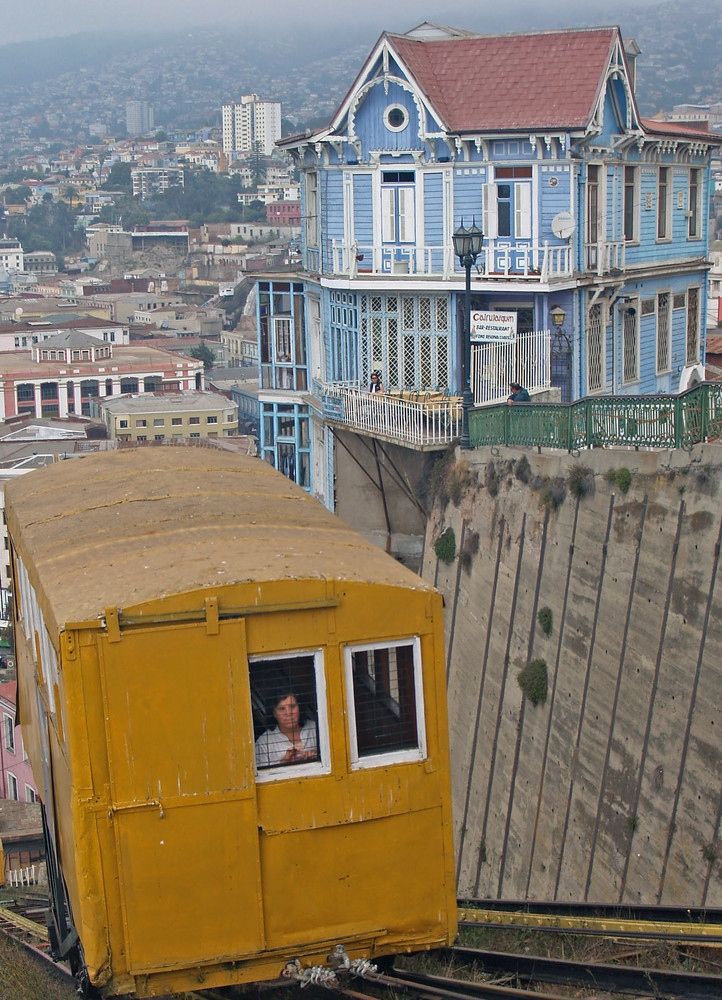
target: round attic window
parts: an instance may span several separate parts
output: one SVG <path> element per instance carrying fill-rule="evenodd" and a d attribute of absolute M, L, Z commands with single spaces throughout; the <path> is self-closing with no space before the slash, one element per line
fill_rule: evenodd
<path fill-rule="evenodd" d="M 386 126 L 390 131 L 397 132 L 403 130 L 407 125 L 409 121 L 409 116 L 407 110 L 401 105 L 396 104 L 388 106 L 384 114 L 384 122 Z"/>

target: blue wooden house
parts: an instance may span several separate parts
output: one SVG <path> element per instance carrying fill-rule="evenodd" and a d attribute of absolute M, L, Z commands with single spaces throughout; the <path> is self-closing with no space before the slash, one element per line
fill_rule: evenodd
<path fill-rule="evenodd" d="M 258 317 L 262 415 L 260 452 L 285 472 L 333 506 L 333 427 L 419 449 L 444 447 L 457 434 L 464 348 L 464 271 L 454 253 L 452 235 L 459 226 L 476 224 L 484 233 L 483 249 L 472 271 L 471 384 L 477 406 L 505 398 L 511 377 L 528 386 L 533 398 L 554 389 L 564 402 L 590 394 L 676 393 L 703 376 L 710 155 L 719 137 L 675 125 L 641 120 L 633 95 L 638 48 L 614 27 L 483 36 L 424 23 L 404 35 L 382 34 L 327 128 L 282 140 L 302 173 L 302 268 L 295 275 L 258 281 Z M 379 370 L 385 393 L 368 395 L 370 373 Z"/>

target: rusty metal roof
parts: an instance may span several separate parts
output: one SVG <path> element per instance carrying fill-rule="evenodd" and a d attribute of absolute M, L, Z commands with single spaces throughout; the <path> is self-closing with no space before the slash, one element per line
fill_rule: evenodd
<path fill-rule="evenodd" d="M 122 609 L 205 588 L 294 579 L 373 582 L 425 590 L 434 589 L 337 518 L 302 489 L 259 459 L 208 448 L 157 446 L 100 453 L 63 461 L 8 482 L 5 492 L 8 525 L 44 611 L 49 629 L 62 627 L 66 622 L 95 619 L 110 605 Z"/>

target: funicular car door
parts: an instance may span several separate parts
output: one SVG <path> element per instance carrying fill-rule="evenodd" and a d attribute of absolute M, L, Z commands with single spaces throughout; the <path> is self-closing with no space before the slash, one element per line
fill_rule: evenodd
<path fill-rule="evenodd" d="M 100 639 L 113 820 L 129 970 L 133 973 L 261 951 L 264 938 L 262 918 L 252 735 L 247 731 L 250 714 L 244 621 L 215 622 L 215 635 L 206 622 L 142 627 Z"/>

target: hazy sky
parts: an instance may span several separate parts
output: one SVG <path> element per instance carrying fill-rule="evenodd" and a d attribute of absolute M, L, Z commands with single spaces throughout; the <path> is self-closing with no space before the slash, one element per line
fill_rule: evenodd
<path fill-rule="evenodd" d="M 525 30 L 524 12 L 534 13 L 534 22 L 547 15 L 559 25 L 584 22 L 601 24 L 616 23 L 608 2 L 597 0 L 506 0 L 502 6 L 489 0 L 107 0 L 106 0 L 27 0 L 23 3 L 4 3 L 0 23 L 0 44 L 108 29 L 134 30 L 170 30 L 204 24 L 245 23 L 272 28 L 276 24 L 286 26 L 293 22 L 371 25 L 379 30 L 406 30 L 420 21 L 427 20 L 483 31 L 485 16 L 492 20 L 490 31 L 498 30 L 501 15 L 505 22 L 518 21 L 505 30 Z M 613 7 L 618 11 L 630 6 L 648 6 L 652 0 L 628 0 L 619 6 L 612 0 Z"/>

